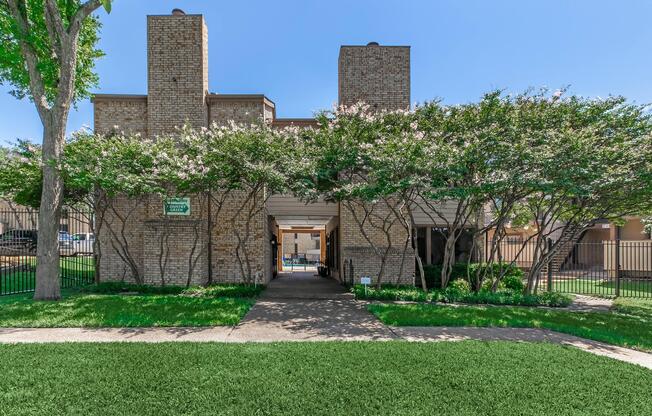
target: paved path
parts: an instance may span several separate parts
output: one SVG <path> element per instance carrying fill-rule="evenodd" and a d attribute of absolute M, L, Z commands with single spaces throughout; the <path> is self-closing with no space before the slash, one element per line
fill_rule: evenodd
<path fill-rule="evenodd" d="M 245 317 L 240 324 L 234 327 L 168 328 L 44 328 L 23 329 L 0 328 L 0 343 L 87 342 L 269 342 L 296 341 L 382 341 L 401 340 L 413 342 L 434 342 L 472 340 L 498 340 L 524 342 L 548 342 L 576 347 L 588 352 L 643 366 L 652 369 L 652 354 L 641 352 L 542 329 L 503 328 L 437 327 L 387 327 L 367 311 L 364 303 L 357 302 L 334 281 L 296 273 L 291 276 L 284 276 L 272 282 L 256 304 Z"/>
<path fill-rule="evenodd" d="M 574 311 L 585 312 L 608 312 L 613 305 L 613 299 L 602 298 L 583 295 L 575 295 L 572 303 L 567 309 Z"/>

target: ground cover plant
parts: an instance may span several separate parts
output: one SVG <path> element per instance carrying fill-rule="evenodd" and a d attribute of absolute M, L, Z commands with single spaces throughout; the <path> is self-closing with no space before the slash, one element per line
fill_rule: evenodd
<path fill-rule="evenodd" d="M 372 342 L 249 344 L 232 345 L 211 343 L 119 344 L 53 344 L 0 346 L 0 399 L 5 414 L 58 414 L 113 415 L 138 414 L 177 415 L 231 414 L 242 415 L 261 414 L 364 415 L 375 414 L 430 415 L 513 415 L 635 415 L 652 414 L 648 391 L 652 385 L 652 372 L 636 366 L 589 354 L 573 348 L 546 344 L 465 341 L 453 343 Z"/>
<path fill-rule="evenodd" d="M 215 285 L 204 288 L 160 287 L 119 283 L 106 283 L 96 286 L 91 286 L 78 290 L 64 290 L 62 300 L 58 302 L 35 302 L 26 294 L 0 297 L 0 327 L 159 327 L 236 325 L 249 310 L 263 287 L 248 287 L 244 285 Z"/>
<path fill-rule="evenodd" d="M 368 300 L 391 301 L 457 303 L 503 305 L 536 306 L 567 307 L 572 301 L 572 296 L 555 292 L 545 292 L 527 295 L 520 292 L 506 289 L 493 292 L 487 289 L 476 292 L 470 291 L 467 282 L 460 280 L 454 280 L 446 290 L 434 289 L 427 292 L 412 286 L 398 286 L 384 285 L 379 288 L 355 285 L 352 290 L 357 299 Z"/>
<path fill-rule="evenodd" d="M 396 326 L 451 326 L 543 328 L 617 345 L 652 351 L 652 302 L 640 300 L 635 301 L 618 299 L 612 312 L 582 312 L 535 308 L 496 306 L 445 306 L 429 304 L 373 304 L 368 306 L 369 310 L 385 324 Z"/>

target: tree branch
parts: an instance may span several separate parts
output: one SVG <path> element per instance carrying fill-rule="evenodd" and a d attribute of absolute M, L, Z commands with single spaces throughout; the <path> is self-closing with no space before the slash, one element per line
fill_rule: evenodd
<path fill-rule="evenodd" d="M 28 41 L 30 30 L 26 15 L 26 7 L 25 0 L 6 0 L 10 11 L 17 25 L 20 32 L 18 42 L 19 40 L 20 49 L 26 64 L 29 75 L 30 90 L 38 112 L 42 122 L 46 122 L 50 108 L 47 98 L 43 79 L 38 69 L 38 58 L 36 53 L 32 46 Z"/>
<path fill-rule="evenodd" d="M 89 0 L 81 5 L 71 20 L 70 24 L 68 28 L 68 34 L 71 36 L 77 36 L 81 28 L 83 21 L 102 5 L 102 0 Z"/>

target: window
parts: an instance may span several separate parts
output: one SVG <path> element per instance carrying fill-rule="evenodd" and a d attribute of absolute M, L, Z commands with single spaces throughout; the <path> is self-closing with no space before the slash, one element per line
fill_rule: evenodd
<path fill-rule="evenodd" d="M 446 241 L 448 234 L 448 229 L 434 226 L 431 230 L 431 243 L 430 264 L 442 264 L 444 259 L 444 253 Z M 473 230 L 467 229 L 462 232 L 456 243 L 455 250 L 455 262 L 468 262 L 472 256 L 473 240 Z M 417 229 L 417 239 L 419 255 L 421 258 L 427 260 L 426 245 L 426 227 L 421 227 Z"/>

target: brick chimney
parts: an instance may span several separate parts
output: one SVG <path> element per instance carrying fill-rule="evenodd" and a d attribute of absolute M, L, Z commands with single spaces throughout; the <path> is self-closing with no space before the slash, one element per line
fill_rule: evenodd
<path fill-rule="evenodd" d="M 349 106 L 362 101 L 377 109 L 408 109 L 410 105 L 410 46 L 381 46 L 374 41 L 365 46 L 342 46 L 340 50 L 338 69 L 339 104 Z"/>
<path fill-rule="evenodd" d="M 208 92 L 208 38 L 206 25 L 202 15 L 186 15 L 181 9 L 174 9 L 171 15 L 148 16 L 148 131 L 151 136 L 174 132 L 175 128 L 188 123 L 194 127 L 208 126 L 206 96 Z"/>

